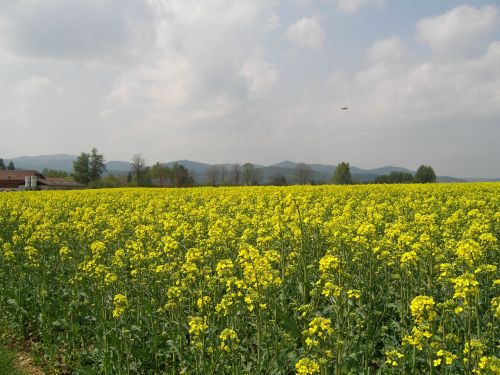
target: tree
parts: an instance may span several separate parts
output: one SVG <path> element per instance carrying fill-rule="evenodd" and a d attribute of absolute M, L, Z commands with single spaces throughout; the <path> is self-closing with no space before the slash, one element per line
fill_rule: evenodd
<path fill-rule="evenodd" d="M 73 178 L 78 182 L 84 184 L 88 184 L 90 181 L 90 155 L 86 153 L 82 152 L 73 163 Z"/>
<path fill-rule="evenodd" d="M 144 184 L 146 168 L 146 161 L 142 156 L 141 154 L 134 154 L 132 158 L 132 172 L 136 180 L 136 182 L 138 186 L 142 186 Z"/>
<path fill-rule="evenodd" d="M 97 180 L 102 177 L 102 176 L 105 170 L 106 172 L 105 160 L 103 155 L 98 153 L 98 150 L 94 147 L 91 151 L 91 153 L 89 159 L 89 177 L 91 181 L 93 181 Z"/>
<path fill-rule="evenodd" d="M 178 187 L 184 187 L 191 186 L 194 184 L 194 180 L 190 174 L 187 168 L 181 164 L 175 163 L 172 167 L 172 176 L 171 178 L 173 186 Z"/>
<path fill-rule="evenodd" d="M 295 173 L 298 181 L 300 185 L 302 185 L 310 183 L 312 178 L 313 172 L 312 168 L 308 165 L 302 162 L 298 164 L 297 164 Z"/>
<path fill-rule="evenodd" d="M 242 174 L 242 169 L 240 165 L 241 164 L 235 163 L 237 164 L 234 164 L 231 171 L 232 177 L 232 182 L 236 185 L 240 185 Z"/>
<path fill-rule="evenodd" d="M 4 162 L 2 158 L 0 158 L 0 170 L 5 170 L 5 166 Z"/>
<path fill-rule="evenodd" d="M 10 161 L 7 168 L 9 170 L 14 170 L 16 169 L 13 162 L 11 161 Z"/>
<path fill-rule="evenodd" d="M 431 166 L 427 166 L 421 165 L 417 170 L 416 174 L 415 175 L 415 182 L 418 183 L 431 183 L 436 182 L 436 175 L 432 167 Z"/>
<path fill-rule="evenodd" d="M 333 179 L 334 184 L 351 184 L 352 182 L 352 177 L 351 175 L 349 163 L 345 162 L 342 162 L 338 164 L 334 174 Z"/>
<path fill-rule="evenodd" d="M 274 186 L 287 186 L 288 184 L 286 177 L 282 174 L 277 174 L 272 177 L 271 182 L 270 184 Z"/>
<path fill-rule="evenodd" d="M 157 179 L 159 182 L 161 187 L 165 186 L 165 185 L 170 174 L 170 168 L 162 165 L 158 162 L 152 166 L 151 171 L 152 177 L 153 179 Z"/>
<path fill-rule="evenodd" d="M 414 179 L 412 174 L 408 172 L 403 172 L 393 171 L 388 175 L 380 175 L 375 178 L 374 183 L 383 184 L 409 183 L 413 182 Z"/>
<path fill-rule="evenodd" d="M 220 179 L 220 174 L 219 167 L 215 165 L 212 165 L 206 169 L 206 177 L 208 185 L 213 186 L 217 186 Z"/>
<path fill-rule="evenodd" d="M 251 163 L 248 162 L 243 165 L 242 175 L 244 184 L 247 185 L 257 185 L 259 182 L 261 176 L 260 175 L 260 170 L 256 169 L 255 166 Z"/>
<path fill-rule="evenodd" d="M 56 178 L 64 178 L 68 176 L 68 174 L 66 171 L 62 170 L 56 170 L 45 168 L 44 168 L 42 172 L 42 173 L 45 177 Z"/>

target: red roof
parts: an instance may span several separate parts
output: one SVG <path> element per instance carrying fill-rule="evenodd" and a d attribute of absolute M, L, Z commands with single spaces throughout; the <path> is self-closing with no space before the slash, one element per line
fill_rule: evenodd
<path fill-rule="evenodd" d="M 24 182 L 26 176 L 35 176 L 40 179 L 45 179 L 44 175 L 39 172 L 35 170 L 0 170 L 0 181 L 20 181 Z"/>

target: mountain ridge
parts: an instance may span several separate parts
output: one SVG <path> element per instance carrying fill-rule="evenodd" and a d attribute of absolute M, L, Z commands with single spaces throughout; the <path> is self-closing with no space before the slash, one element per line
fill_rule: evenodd
<path fill-rule="evenodd" d="M 35 169 L 41 171 L 45 168 L 50 169 L 63 170 L 69 173 L 73 172 L 73 162 L 78 156 L 63 153 L 59 154 L 39 155 L 32 156 L 26 155 L 3 160 L 6 165 L 12 160 L 17 169 Z M 295 178 L 295 169 L 299 163 L 289 160 L 283 160 L 283 161 L 265 166 L 251 163 L 261 171 L 263 179 L 269 180 L 279 175 L 284 176 L 289 182 L 293 182 Z M 161 162 L 162 165 L 171 166 L 176 163 L 185 166 L 196 178 L 199 182 L 203 182 L 208 169 L 212 167 L 225 167 L 228 172 L 234 167 L 235 163 L 222 163 L 212 164 L 184 159 L 173 161 Z M 366 169 L 355 166 L 351 166 L 351 172 L 354 178 L 362 182 L 369 182 L 374 180 L 377 176 L 389 174 L 394 171 L 399 172 L 406 172 L 414 174 L 416 172 L 404 167 L 389 165 L 371 169 Z M 313 180 L 319 183 L 329 182 L 337 166 L 317 163 L 307 164 L 313 171 Z M 127 173 L 131 170 L 132 162 L 116 160 L 110 160 L 105 163 L 107 168 L 107 173 L 122 175 Z M 438 176 L 438 181 L 443 182 L 490 181 L 499 181 L 499 178 L 460 178 L 449 176 Z"/>

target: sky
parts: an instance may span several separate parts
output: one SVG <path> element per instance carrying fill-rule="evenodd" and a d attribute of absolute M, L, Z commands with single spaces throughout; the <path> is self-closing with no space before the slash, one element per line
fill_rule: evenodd
<path fill-rule="evenodd" d="M 0 0 L 0 157 L 88 152 L 94 146 L 109 160 L 129 161 L 134 154 L 142 154 L 149 164 L 184 159 L 214 163 L 250 162 L 267 165 L 286 160 L 310 163 L 336 164 L 342 161 L 367 169 L 391 164 L 415 170 L 420 164 L 432 165 L 437 174 L 459 177 L 500 177 L 500 1 L 409 0 Z"/>

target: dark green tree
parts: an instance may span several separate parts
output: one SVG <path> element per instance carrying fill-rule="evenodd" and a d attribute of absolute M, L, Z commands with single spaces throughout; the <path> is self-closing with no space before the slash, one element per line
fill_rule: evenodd
<path fill-rule="evenodd" d="M 5 166 L 4 162 L 2 158 L 0 158 L 0 170 L 5 170 Z"/>
<path fill-rule="evenodd" d="M 60 170 L 56 170 L 45 168 L 44 168 L 42 172 L 42 173 L 45 177 L 54 178 L 64 178 L 68 176 L 68 174 L 66 171 Z"/>
<path fill-rule="evenodd" d="M 72 175 L 75 180 L 80 183 L 87 185 L 91 181 L 90 174 L 90 154 L 82 152 L 73 163 L 73 170 L 74 170 Z"/>
<path fill-rule="evenodd" d="M 105 159 L 103 155 L 98 153 L 98 150 L 94 147 L 91 151 L 89 159 L 89 177 L 91 181 L 94 181 L 100 179 L 106 170 Z"/>
<path fill-rule="evenodd" d="M 431 183 L 436 182 L 436 175 L 432 167 L 430 166 L 421 165 L 417 170 L 416 174 L 415 175 L 415 182 L 418 183 Z"/>
<path fill-rule="evenodd" d="M 352 184 L 352 177 L 351 175 L 349 163 L 345 162 L 342 162 L 337 165 L 337 167 L 333 176 L 333 183 L 336 184 Z"/>
<path fill-rule="evenodd" d="M 16 169 L 13 162 L 11 160 L 8 165 L 7 170 L 14 170 Z"/>
<path fill-rule="evenodd" d="M 242 179 L 244 184 L 247 185 L 257 185 L 259 184 L 262 177 L 262 170 L 257 168 L 251 163 L 247 162 L 242 167 Z"/>
<path fill-rule="evenodd" d="M 394 171 L 387 175 L 380 175 L 375 178 L 374 183 L 383 184 L 388 184 L 407 183 L 411 183 L 415 180 L 412 174 L 408 172 L 402 172 Z"/>
<path fill-rule="evenodd" d="M 244 184 L 248 186 L 248 185 L 252 185 L 254 179 L 255 173 L 255 168 L 253 164 L 248 162 L 243 165 L 242 175 Z"/>
<path fill-rule="evenodd" d="M 183 165 L 176 163 L 171 167 L 171 171 L 172 170 L 170 179 L 173 186 L 178 187 L 186 187 L 194 185 L 194 181 L 193 177 L 189 174 L 189 170 Z"/>
<path fill-rule="evenodd" d="M 275 174 L 272 178 L 270 184 L 274 186 L 287 186 L 288 184 L 286 177 L 282 174 Z"/>
<path fill-rule="evenodd" d="M 170 168 L 167 166 L 163 166 L 158 162 L 152 166 L 151 171 L 152 178 L 158 180 L 159 184 L 163 187 L 166 183 L 168 178 L 171 173 Z"/>

